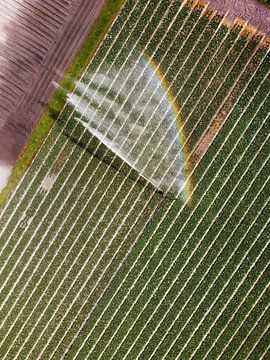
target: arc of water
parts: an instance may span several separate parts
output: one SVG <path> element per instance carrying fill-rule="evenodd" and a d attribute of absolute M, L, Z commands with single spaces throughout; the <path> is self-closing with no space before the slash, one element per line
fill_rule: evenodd
<path fill-rule="evenodd" d="M 173 22 L 177 17 L 184 3 L 182 3 L 182 5 L 178 10 L 177 14 L 174 16 L 174 20 L 171 22 L 170 26 L 167 30 L 169 30 L 171 27 L 173 23 Z M 135 88 L 139 81 L 136 81 L 130 92 L 131 93 Z M 124 122 L 116 135 L 122 130 L 125 125 L 125 122 Z M 116 117 L 118 116 L 122 109 L 122 106 L 118 112 L 117 111 Z M 163 35 L 162 39 L 165 38 L 165 37 L 168 32 L 169 31 L 165 31 L 167 32 Z M 182 24 L 181 28 L 183 28 L 184 24 L 185 24 L 187 20 L 187 18 L 183 24 Z M 110 111 L 111 107 L 112 106 L 110 106 L 105 115 Z M 163 59 L 168 52 L 170 50 L 168 49 L 163 57 Z M 142 78 L 143 74 L 144 73 L 142 73 L 138 80 L 139 80 Z M 136 104 L 138 103 L 141 96 L 137 99 Z M 108 93 L 112 87 L 111 86 L 107 92 Z M 135 64 L 135 65 L 138 63 L 139 59 L 138 59 Z M 119 92 L 120 94 L 121 89 L 125 86 L 122 86 Z M 136 106 L 134 105 L 133 104 L 132 109 Z M 181 29 L 179 29 L 178 33 L 179 33 Z M 108 133 L 110 129 L 108 129 L 107 133 Z M 149 82 L 149 80 L 147 83 L 148 86 Z M 146 67 L 143 69 L 146 70 Z M 100 108 L 102 105 L 101 103 Z M 176 34 L 175 38 L 177 36 Z M 152 55 L 151 59 L 153 57 Z M 150 81 L 152 78 L 151 76 L 151 78 Z M 191 9 L 190 10 L 191 12 Z"/>
<path fill-rule="evenodd" d="M 145 71 L 147 71 L 147 66 L 153 58 L 154 53 L 144 67 L 144 69 L 130 90 L 129 95 L 131 94 L 139 83 L 143 76 Z M 167 35 L 174 22 L 177 18 L 183 6 L 180 6 L 172 21 L 170 25 L 166 30 L 159 42 L 159 47 Z M 188 16 L 178 31 L 166 52 L 163 56 L 161 62 L 165 58 L 171 47 L 174 41 L 185 24 L 188 19 Z M 140 120 L 138 118 L 130 130 L 124 143 L 121 145 L 120 150 L 123 148 L 127 141 L 129 136 Z M 114 141 L 123 129 L 127 123 L 128 119 L 123 122 L 114 137 Z M 133 105 L 129 113 L 130 114 L 142 98 L 143 92 L 142 92 Z M 125 103 L 123 103 L 115 115 L 116 119 L 120 114 L 124 107 Z M 105 137 L 110 131 L 114 125 L 113 121 L 109 126 L 105 134 Z M 155 75 L 155 73 L 153 73 L 147 83 L 144 87 L 145 90 Z M 113 88 L 113 85 L 117 78 L 116 77 L 113 81 L 106 94 Z M 106 112 L 105 117 L 109 112 L 112 108 L 113 104 L 112 102 Z M 133 66 L 133 70 L 139 62 L 141 58 L 138 58 Z M 119 95 L 123 89 L 126 83 L 125 81 L 118 92 Z M 129 153 L 130 154 L 134 148 L 137 143 L 138 145 L 138 139 L 133 145 Z M 93 118 L 98 111 L 98 109 L 102 107 L 102 102 L 98 107 L 94 113 Z M 80 121 L 88 107 L 86 104 L 85 110 L 78 120 Z M 197 24 L 202 15 L 202 13 L 193 26 L 193 29 Z M 153 33 L 146 46 L 147 47 L 153 37 L 154 33 Z M 94 156 L 98 151 L 100 147 L 99 145 L 94 152 Z M 144 108 L 146 109 L 149 104 L 150 98 Z M 103 157 L 104 158 L 108 152 L 108 149 Z M 132 71 L 131 71 L 128 79 L 131 77 Z M 145 129 L 150 122 L 149 120 L 148 123 L 145 127 Z M 173 62 L 177 57 L 175 55 Z M 192 13 L 190 8 L 189 14 Z M 158 88 L 156 87 L 155 94 Z M 205 6 L 203 13 L 206 9 Z M 115 154 L 114 159 L 117 157 Z M 147 147 L 145 145 L 144 149 Z M 169 11 L 169 8 L 166 10 Z M 181 50 L 183 46 L 182 44 Z M 178 52 L 180 52 L 180 48 Z"/>
<path fill-rule="evenodd" d="M 205 71 L 201 74 L 200 78 L 199 78 L 194 86 L 195 87 L 204 74 L 206 70 L 205 68 Z M 194 128 L 192 132 L 189 136 L 187 140 L 186 138 L 186 143 L 185 141 L 183 148 L 187 143 L 188 139 L 190 138 L 192 134 L 195 130 Z M 142 150 L 140 154 L 142 154 L 144 149 L 146 148 L 150 142 L 150 140 L 154 137 L 152 136 L 147 143 L 147 144 L 143 150 L 142 148 Z M 188 78 L 181 87 L 181 90 L 186 83 L 189 78 L 188 76 Z M 199 103 L 200 99 L 204 96 L 204 93 L 203 93 L 198 101 Z M 218 69 L 215 74 L 216 76 L 216 74 L 220 68 L 223 63 L 222 63 Z M 174 78 L 174 79 L 178 76 L 179 72 L 178 73 Z M 184 126 L 183 125 L 180 131 L 182 130 L 183 132 L 183 128 Z M 195 65 L 195 67 L 199 60 L 199 58 Z M 186 101 L 190 98 L 191 94 L 190 95 Z M 216 93 L 221 89 L 219 88 Z M 214 55 L 210 58 L 212 59 L 214 56 Z M 179 89 L 178 94 L 180 93 L 180 90 Z M 137 157 L 140 158 L 140 155 Z M 135 166 L 137 163 L 136 161 Z M 186 103 L 185 101 L 184 105 Z M 166 135 L 168 133 L 167 131 Z M 219 48 L 216 50 L 217 51 Z M 171 87 L 170 85 L 170 87 L 169 90 Z M 162 99 L 164 98 L 163 96 Z M 223 40 L 225 40 L 224 38 Z M 222 42 L 223 44 L 223 41 Z M 220 45 L 221 47 L 221 44 Z M 216 52 L 215 53 L 216 55 Z M 164 79 L 164 76 L 163 77 Z M 164 157 L 163 158 L 164 160 Z"/>
<path fill-rule="evenodd" d="M 184 45 L 186 44 L 189 38 L 190 37 L 188 37 L 174 57 L 169 67 L 166 72 L 168 72 L 173 65 Z M 143 148 L 138 157 L 139 159 L 143 152 L 147 147 L 153 138 L 153 137 L 155 133 L 154 132 Z M 139 138 L 135 141 L 130 150 L 128 154 L 128 157 L 132 152 L 133 150 L 136 146 L 141 138 L 142 134 L 140 134 Z M 144 108 L 147 108 L 154 96 L 157 92 L 159 88 L 157 86 L 154 92 L 147 102 Z M 135 128 L 141 117 L 142 116 L 140 116 L 130 129 L 128 134 L 132 133 L 133 129 Z M 167 95 L 168 91 L 164 93 L 157 106 L 156 105 L 156 110 L 161 103 L 165 98 Z M 123 128 L 125 124 L 124 122 L 114 137 L 115 138 L 116 138 Z M 138 96 L 140 97 L 136 100 L 135 104 L 133 104 L 132 109 L 138 104 L 142 96 Z M 146 85 L 146 87 L 153 78 L 155 73 L 156 72 L 153 72 L 153 73 L 148 81 Z M 120 113 L 124 105 L 124 103 L 119 110 L 116 115 L 116 119 Z M 171 127 L 170 126 L 167 132 L 166 132 L 161 141 L 164 139 L 171 129 Z M 161 61 L 163 60 L 170 49 L 170 47 L 168 48 Z M 153 113 L 150 118 L 148 122 L 149 124 L 151 120 L 152 120 L 154 115 L 154 110 Z M 197 24 L 199 22 L 200 18 L 199 17 L 193 27 L 194 28 Z M 124 147 L 125 143 L 125 142 L 120 146 L 120 150 Z M 186 62 L 186 59 L 180 68 L 182 69 Z M 149 61 L 148 59 L 148 63 L 150 63 L 153 57 L 152 55 Z M 169 110 L 168 108 L 163 118 L 165 118 L 166 114 L 167 114 Z M 139 81 L 137 81 L 131 91 L 134 89 L 138 82 Z M 193 47 L 193 50 L 198 41 L 198 39 Z M 110 111 L 111 107 L 107 110 L 107 114 Z M 202 16 L 204 12 L 207 8 L 206 7 L 201 15 Z M 162 78 L 164 79 L 166 75 L 165 73 Z M 178 33 L 175 35 L 175 39 L 177 37 Z M 135 168 L 137 164 L 137 160 L 135 163 Z M 123 166 L 122 167 L 121 165 L 119 170 L 121 170 Z M 109 133 L 110 129 L 108 129 L 107 133 Z M 93 153 L 97 153 L 98 149 Z M 108 151 L 107 151 L 105 155 L 103 156 L 105 157 Z M 178 75 L 180 71 L 180 69 L 177 74 Z M 158 127 L 161 126 L 159 123 Z M 183 24 L 181 28 L 185 25 Z M 174 80 L 176 77 L 175 75 Z M 129 135 L 126 137 L 128 138 Z M 114 160 L 116 157 L 115 155 Z M 130 112 L 132 111 L 131 109 Z M 146 126 L 147 127 L 148 123 Z M 104 176 L 105 178 L 105 173 Z"/>
<path fill-rule="evenodd" d="M 134 11 L 136 11 L 136 7 L 139 1 L 137 0 L 129 13 L 128 17 L 126 19 L 119 30 L 114 39 L 110 44 L 110 45 L 104 56 L 103 60 L 96 69 L 96 74 L 105 61 L 106 58 L 112 49 L 118 36 L 124 29 L 127 22 L 133 15 Z M 36 174 L 27 185 L 24 195 L 20 199 L 16 204 L 16 205 L 9 217 L 9 221 L 6 221 L 4 226 L 0 230 L 0 239 L 9 224 L 10 220 L 19 208 L 22 202 L 25 198 L 29 190 L 39 174 Z M 113 22 L 110 31 L 105 35 L 104 39 L 100 44 L 96 52 L 95 53 L 94 58 L 98 54 L 103 44 L 110 35 L 111 30 L 113 32 L 114 27 L 117 22 L 118 17 L 116 17 Z M 0 212 L 0 218 L 2 217 L 5 211 L 10 204 L 13 199 L 14 199 L 16 192 L 14 192 L 4 206 L 2 214 Z M 56 143 L 60 138 L 64 130 L 64 126 L 61 133 L 60 131 L 58 136 L 52 144 L 52 149 Z M 28 172 L 26 172 L 21 178 L 17 186 L 17 188 L 22 184 Z M 44 165 L 49 156 L 49 152 L 45 157 L 41 164 L 41 168 Z M 37 153 L 33 160 L 34 164 L 36 160 L 41 151 L 41 147 Z M 89 68 L 86 68 L 82 74 L 82 78 L 84 78 Z M 65 106 L 59 115 L 61 116 L 65 109 Z M 125 8 L 126 2 L 121 11 L 123 12 Z M 71 117 L 76 109 L 75 108 L 70 115 Z M 51 129 L 48 136 L 49 138 L 52 132 Z M 28 206 L 31 206 L 32 202 L 31 200 Z M 72 93 L 73 95 L 76 90 L 76 87 Z M 66 140 L 65 144 L 68 142 Z M 0 250 L 0 255 L 2 253 Z M 143 15 L 143 11 L 141 15 Z"/>
<path fill-rule="evenodd" d="M 135 324 L 139 317 L 155 294 L 160 285 L 165 278 L 170 269 L 169 268 L 166 272 L 162 277 L 162 279 L 151 296 L 148 301 L 137 315 L 136 320 L 132 323 Z M 202 222 L 206 215 L 204 215 L 200 220 L 189 236 L 187 240 L 186 239 L 183 249 L 191 237 L 195 232 L 201 222 Z M 205 213 L 206 214 L 218 196 L 220 192 L 224 187 L 228 181 L 229 178 L 227 178 L 222 187 L 219 191 L 218 193 L 213 200 L 212 200 Z M 191 212 L 193 213 L 188 217 L 188 218 L 185 223 L 182 227 L 177 237 L 177 238 L 192 216 L 195 210 Z M 130 328 L 126 335 L 123 339 L 121 343 L 119 345 L 117 349 L 121 346 L 132 329 L 134 327 L 130 327 Z M 217 217 L 231 197 L 231 195 L 229 196 L 225 202 L 215 218 Z M 166 293 L 163 298 L 167 295 L 172 287 L 176 281 L 176 277 L 175 280 L 169 287 L 166 292 Z M 177 256 L 170 267 L 170 268 L 174 265 L 176 261 L 180 256 L 182 252 L 182 250 Z M 150 281 L 152 277 L 155 274 L 152 274 L 143 289 L 139 295 L 140 296 L 142 292 Z M 195 251 L 203 240 L 206 234 L 204 234 L 204 235 L 200 240 L 195 249 Z M 137 339 L 144 329 L 146 327 L 143 327 L 141 331 L 137 337 L 135 338 Z M 235 164 L 234 169 L 235 171 L 235 169 L 239 163 L 239 161 Z M 154 311 L 148 321 L 149 322 L 154 314 Z M 176 237 L 172 243 L 172 247 L 176 239 Z M 204 197 L 207 192 L 209 188 L 208 188 L 203 197 Z M 158 265 L 157 269 L 161 263 L 161 260 Z M 239 181 L 238 180 L 237 185 L 241 182 Z M 131 308 L 130 307 L 129 312 L 133 309 Z M 165 256 L 166 256 L 169 251 L 167 251 Z M 164 318 L 167 313 L 167 311 L 164 315 Z M 151 338 L 154 334 L 154 331 L 151 336 Z M 243 177 L 242 175 L 240 179 L 244 178 Z M 113 338 L 112 336 L 110 342 Z M 248 150 L 246 149 L 245 153 Z M 246 169 L 245 174 L 247 170 L 248 169 Z M 127 352 L 126 357 L 128 354 Z M 224 166 L 225 162 L 223 165 Z M 191 258 L 192 254 L 190 257 Z M 134 343 L 135 345 L 135 340 Z"/>
<path fill-rule="evenodd" d="M 234 338 L 237 332 L 248 318 L 253 310 L 257 305 L 260 300 L 264 295 L 267 289 L 267 286 L 260 295 L 258 299 L 254 302 L 251 308 L 245 316 L 243 320 L 238 325 L 234 332 L 229 341 L 221 352 L 217 360 L 219 360 L 221 356 Z M 231 316 L 225 327 L 222 330 L 203 358 L 204 359 L 206 358 L 220 337 L 224 333 L 228 326 L 235 316 L 237 312 L 244 303 L 246 299 L 250 294 L 253 288 L 250 288 L 245 298 L 243 298 Z M 210 332 L 208 329 L 207 334 L 207 335 L 205 334 L 202 340 L 191 355 L 191 358 L 194 358 L 198 349 L 200 348 L 200 345 L 206 338 Z M 261 272 L 259 279 L 264 275 L 265 269 Z M 263 227 L 263 232 L 265 229 L 269 224 L 270 223 L 265 223 L 267 224 Z M 221 313 L 218 318 L 221 317 Z M 255 283 L 254 286 L 256 285 Z"/>

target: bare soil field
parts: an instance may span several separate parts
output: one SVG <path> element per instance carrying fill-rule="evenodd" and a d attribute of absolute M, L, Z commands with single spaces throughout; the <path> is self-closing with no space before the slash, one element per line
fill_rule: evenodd
<path fill-rule="evenodd" d="M 258 29 L 258 30 L 263 32 L 269 36 L 270 34 L 270 8 L 260 3 L 256 0 L 209 0 L 210 7 L 222 12 L 228 12 L 227 17 L 233 20 L 237 18 L 241 18 Z"/>
<path fill-rule="evenodd" d="M 1 53 L 0 60 L 0 161 L 4 163 L 13 164 L 25 145 L 27 140 L 46 105 L 54 88 L 54 84 L 64 73 L 68 64 L 80 48 L 86 36 L 101 10 L 105 0 L 12 0 L 8 2 L 0 0 L 0 9 L 1 17 L 0 28 L 5 33 L 0 42 Z"/>

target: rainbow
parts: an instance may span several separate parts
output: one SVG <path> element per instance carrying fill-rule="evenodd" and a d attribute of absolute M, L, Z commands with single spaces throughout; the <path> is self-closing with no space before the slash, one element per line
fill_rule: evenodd
<path fill-rule="evenodd" d="M 165 93 L 168 100 L 171 105 L 172 110 L 175 116 L 175 120 L 179 131 L 180 140 L 180 144 L 183 150 L 184 171 L 186 180 L 185 184 L 184 193 L 185 198 L 189 205 L 191 204 L 192 196 L 192 192 L 193 188 L 191 176 L 192 167 L 189 158 L 189 150 L 187 142 L 187 138 L 184 127 L 184 123 L 180 108 L 172 91 L 171 86 L 166 77 L 163 71 L 159 65 L 152 59 L 151 59 L 149 55 L 142 51 L 144 57 L 155 73 Z"/>

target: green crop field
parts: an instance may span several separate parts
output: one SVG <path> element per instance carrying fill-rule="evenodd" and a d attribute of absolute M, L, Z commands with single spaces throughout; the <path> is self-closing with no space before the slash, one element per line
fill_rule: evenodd
<path fill-rule="evenodd" d="M 113 65 L 120 69 L 133 47 L 145 52 L 161 69 L 181 112 L 185 134 L 183 147 L 188 148 L 189 177 L 192 183 L 190 202 L 160 192 L 89 132 L 78 119 L 81 115 L 68 101 L 26 173 L 22 178 L 0 215 L 0 359 L 7 359 L 200 359 L 267 359 L 269 354 L 269 240 L 269 47 L 263 36 L 245 28 L 245 24 L 238 22 L 230 24 L 219 14 L 191 2 L 160 0 L 143 1 L 127 0 L 75 89 L 75 93 L 87 100 L 79 90 L 80 84 L 89 84 L 91 76 L 103 64 L 105 69 Z M 210 132 L 208 145 L 200 156 L 195 156 L 197 145 Z"/>

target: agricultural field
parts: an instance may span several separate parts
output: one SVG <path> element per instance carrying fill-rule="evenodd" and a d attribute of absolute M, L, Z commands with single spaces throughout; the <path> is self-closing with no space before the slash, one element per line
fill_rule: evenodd
<path fill-rule="evenodd" d="M 201 2 L 158 0 L 127 0 L 72 94 L 62 89 L 66 104 L 35 158 L 0 214 L 0 359 L 262 359 L 266 359 L 269 346 L 269 148 L 269 45 L 263 35 L 241 21 L 228 22 L 224 15 L 211 11 Z M 124 141 L 138 142 L 127 131 L 122 144 L 115 146 L 119 119 L 123 119 L 123 130 L 145 117 L 150 130 L 146 144 L 162 123 L 161 111 L 170 122 L 174 113 L 182 164 L 179 172 L 182 188 L 178 191 L 156 187 L 155 178 L 136 166 L 146 149 L 142 146 L 134 165 Z M 112 132 L 101 131 L 97 118 L 104 125 L 111 120 Z M 165 135 L 161 128 L 159 137 L 150 145 L 158 148 Z M 158 157 L 155 164 L 157 172 L 162 158 Z"/>

